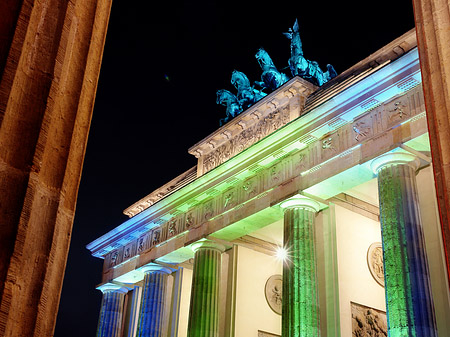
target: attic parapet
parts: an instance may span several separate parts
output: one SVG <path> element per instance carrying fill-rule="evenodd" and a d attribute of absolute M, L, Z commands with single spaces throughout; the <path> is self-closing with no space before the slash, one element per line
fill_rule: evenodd
<path fill-rule="evenodd" d="M 197 171 L 197 178 L 223 163 L 248 148 L 255 143 L 302 115 L 307 97 L 318 88 L 300 77 L 295 77 L 284 85 L 268 95 L 210 135 L 190 148 L 188 152 L 198 158 Z"/>

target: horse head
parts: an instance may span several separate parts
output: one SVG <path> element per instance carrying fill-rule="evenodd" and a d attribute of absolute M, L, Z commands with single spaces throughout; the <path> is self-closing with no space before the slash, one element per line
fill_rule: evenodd
<path fill-rule="evenodd" d="M 234 69 L 232 73 L 231 84 L 237 88 L 239 92 L 241 89 L 246 89 L 250 88 L 250 82 L 246 75 L 243 73 L 239 71 L 235 70 Z"/>
<path fill-rule="evenodd" d="M 220 104 L 226 106 L 230 103 L 237 102 L 237 100 L 236 96 L 229 91 L 224 89 L 219 89 L 221 90 L 217 90 L 216 95 L 216 104 Z"/>
<path fill-rule="evenodd" d="M 275 68 L 275 66 L 271 58 L 267 52 L 262 48 L 261 47 L 255 55 L 255 59 L 256 58 L 260 66 L 263 70 L 266 70 L 270 68 Z"/>

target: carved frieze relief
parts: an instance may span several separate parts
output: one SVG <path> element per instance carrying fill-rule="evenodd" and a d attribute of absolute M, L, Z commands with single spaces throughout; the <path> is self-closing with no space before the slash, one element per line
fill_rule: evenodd
<path fill-rule="evenodd" d="M 141 236 L 137 241 L 137 252 L 138 254 L 144 251 L 148 248 L 148 241 L 149 235 L 148 234 Z"/>
<path fill-rule="evenodd" d="M 407 100 L 407 97 L 401 97 L 401 98 L 394 100 L 386 106 L 386 110 L 388 119 L 388 125 L 391 126 L 403 121 L 410 117 L 410 111 Z"/>
<path fill-rule="evenodd" d="M 356 142 L 359 142 L 364 139 L 370 136 L 372 129 L 370 125 L 364 120 L 359 120 L 352 124 L 352 129 L 354 132 L 354 138 Z"/>
<path fill-rule="evenodd" d="M 112 267 L 118 264 L 118 261 L 119 253 L 116 249 L 116 251 L 113 251 L 110 255 L 110 260 L 109 267 Z"/>
<path fill-rule="evenodd" d="M 159 228 L 155 228 L 152 232 L 152 241 L 151 246 L 154 246 L 160 243 L 161 241 L 161 229 Z"/>
<path fill-rule="evenodd" d="M 322 149 L 325 150 L 336 151 L 336 148 L 333 141 L 333 137 L 327 136 L 329 137 L 324 137 L 326 138 L 322 140 Z"/>
<path fill-rule="evenodd" d="M 174 236 L 176 235 L 178 231 L 177 220 L 176 218 L 173 218 L 169 221 L 168 226 L 168 236 L 169 238 Z"/>
<path fill-rule="evenodd" d="M 231 188 L 224 192 L 222 198 L 223 211 L 226 211 L 236 206 L 238 202 L 238 190 L 235 188 Z"/>
<path fill-rule="evenodd" d="M 307 168 L 307 164 L 308 158 L 307 160 L 308 150 L 306 149 L 296 153 L 292 156 L 293 164 L 293 171 L 296 172 L 302 172 Z"/>
<path fill-rule="evenodd" d="M 284 107 L 274 111 L 252 126 L 245 129 L 229 141 L 204 156 L 203 161 L 203 173 L 207 172 L 223 163 L 224 162 L 252 145 L 266 136 L 289 122 L 289 107 Z"/>
<path fill-rule="evenodd" d="M 282 162 L 279 162 L 274 165 L 270 167 L 268 171 L 267 184 L 267 188 L 270 188 L 275 186 L 279 184 L 283 181 L 284 181 L 284 166 Z"/>
<path fill-rule="evenodd" d="M 258 176 L 254 176 L 244 181 L 242 188 L 244 192 L 244 201 L 248 200 L 254 197 L 258 194 L 260 190 L 259 185 L 260 187 Z"/>
<path fill-rule="evenodd" d="M 333 157 L 338 153 L 340 152 L 340 137 L 339 130 L 340 132 L 339 128 L 337 131 L 331 134 L 327 135 L 320 140 L 320 150 L 319 148 L 320 154 L 320 162 L 323 162 Z"/>
<path fill-rule="evenodd" d="M 123 261 L 124 261 L 129 258 L 136 255 L 136 247 L 134 242 L 132 242 L 128 244 L 124 247 L 123 256 Z"/>
<path fill-rule="evenodd" d="M 205 222 L 212 218 L 214 216 L 215 210 L 214 199 L 210 199 L 205 202 L 204 202 L 202 211 L 201 222 Z"/>
<path fill-rule="evenodd" d="M 190 208 L 192 209 L 188 210 L 185 216 L 185 222 L 184 220 L 185 226 L 185 228 L 188 229 L 194 226 L 197 222 L 197 208 Z"/>
<path fill-rule="evenodd" d="M 388 336 L 387 319 L 386 313 L 380 310 L 362 305 L 354 302 L 350 302 L 351 306 L 352 330 L 352 336 L 368 336 L 381 337 Z"/>

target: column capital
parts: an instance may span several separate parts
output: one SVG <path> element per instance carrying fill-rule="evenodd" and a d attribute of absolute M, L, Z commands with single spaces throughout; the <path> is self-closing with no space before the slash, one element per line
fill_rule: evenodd
<path fill-rule="evenodd" d="M 376 158 L 372 161 L 370 165 L 373 172 L 377 175 L 379 170 L 383 167 L 389 165 L 407 165 L 414 169 L 415 172 L 419 168 L 420 164 L 420 160 L 415 156 L 409 153 L 399 152 L 393 153 L 387 153 L 380 156 Z"/>
<path fill-rule="evenodd" d="M 316 201 L 312 199 L 303 196 L 299 196 L 297 197 L 291 198 L 284 201 L 280 204 L 280 207 L 285 210 L 285 209 L 298 208 L 305 208 L 313 210 L 314 212 L 318 212 L 320 209 L 320 204 Z"/>
<path fill-rule="evenodd" d="M 169 268 L 155 263 L 150 263 L 152 264 L 145 265 L 139 269 L 139 270 L 145 274 L 154 272 L 158 272 L 166 274 L 171 274 L 172 272 L 173 271 Z"/>
<path fill-rule="evenodd" d="M 120 285 L 115 284 L 111 283 L 107 283 L 101 285 L 96 288 L 104 293 L 111 291 L 115 291 L 120 293 L 124 293 L 124 294 L 128 292 L 128 290 L 127 288 Z"/>
<path fill-rule="evenodd" d="M 196 242 L 191 246 L 194 252 L 198 251 L 200 249 L 213 249 L 217 250 L 221 253 L 223 253 L 225 250 L 225 246 L 217 242 L 210 240 L 204 240 Z"/>

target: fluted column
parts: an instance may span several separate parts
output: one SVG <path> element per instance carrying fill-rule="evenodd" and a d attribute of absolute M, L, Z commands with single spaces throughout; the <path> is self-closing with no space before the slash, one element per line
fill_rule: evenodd
<path fill-rule="evenodd" d="M 438 206 L 447 267 L 448 275 L 450 275 L 450 209 L 449 204 L 450 196 L 450 74 L 450 2 L 446 0 L 413 0 L 416 27 L 417 43 L 419 55 L 423 90 L 424 95 L 431 150 Z"/>
<path fill-rule="evenodd" d="M 170 269 L 157 265 L 146 265 L 141 270 L 145 273 L 142 300 L 139 317 L 138 337 L 157 337 L 162 336 L 163 332 L 162 329 L 165 301 L 166 303 L 166 296 L 167 277 L 172 273 Z"/>
<path fill-rule="evenodd" d="M 418 204 L 418 196 L 415 175 L 420 163 L 418 159 L 412 155 L 404 153 L 390 153 L 376 158 L 372 163 L 372 168 L 378 177 L 378 186 L 383 249 L 386 304 L 388 319 L 388 326 L 389 336 L 437 336 L 437 333 L 425 245 Z"/>
<path fill-rule="evenodd" d="M 313 200 L 306 198 L 293 198 L 282 203 L 281 206 L 284 210 L 284 247 L 287 251 L 287 258 L 283 266 L 283 291 L 282 314 L 282 337 L 313 337 L 320 336 L 319 310 L 317 280 L 314 225 L 315 221 L 315 215 L 319 208 L 319 204 Z"/>
<path fill-rule="evenodd" d="M 96 337 L 117 337 L 121 336 L 123 316 L 123 310 L 125 294 L 129 291 L 126 288 L 112 284 L 107 284 L 97 288 L 102 291 L 103 295 Z"/>
<path fill-rule="evenodd" d="M 7 0 L 0 3 L 0 336 L 23 336 L 46 337 L 53 335 L 69 249 L 78 191 L 97 85 L 112 0 L 72 1 L 46 0 Z"/>
<path fill-rule="evenodd" d="M 192 284 L 188 329 L 188 337 L 214 337 L 218 336 L 219 329 L 218 320 L 218 307 L 221 260 L 221 255 L 226 248 L 218 243 L 206 240 L 194 244 L 193 248 L 195 255 Z"/>

